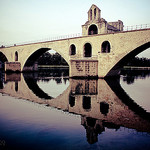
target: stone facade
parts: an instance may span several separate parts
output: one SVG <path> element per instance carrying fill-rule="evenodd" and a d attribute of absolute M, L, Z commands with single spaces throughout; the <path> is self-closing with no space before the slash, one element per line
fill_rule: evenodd
<path fill-rule="evenodd" d="M 112 33 L 120 31 L 123 31 L 123 22 L 120 20 L 119 20 L 115 22 L 108 22 L 103 18 L 101 18 L 101 11 L 96 5 L 92 5 L 88 12 L 88 21 L 83 25 L 82 26 L 82 34 L 83 36 L 95 34 L 101 34 Z"/>
<path fill-rule="evenodd" d="M 71 71 L 72 78 L 73 77 L 86 77 L 84 76 L 89 77 L 98 77 L 98 66 L 97 68 L 98 64 L 98 61 L 96 60 L 81 60 L 83 61 L 79 60 L 71 60 L 71 64 L 70 64 L 72 68 Z"/>

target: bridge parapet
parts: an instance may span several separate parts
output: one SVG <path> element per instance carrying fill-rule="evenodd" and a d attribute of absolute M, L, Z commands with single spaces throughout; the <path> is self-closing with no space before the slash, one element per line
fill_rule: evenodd
<path fill-rule="evenodd" d="M 82 55 L 72 55 L 74 56 L 70 56 L 70 60 L 82 60 L 80 61 L 85 60 L 98 60 L 98 55 L 93 55 L 90 57 L 85 57 Z"/>
<path fill-rule="evenodd" d="M 145 29 L 149 29 L 150 28 L 150 24 L 140 24 L 142 25 L 137 25 L 129 26 L 125 26 L 123 31 L 131 31 Z"/>
<path fill-rule="evenodd" d="M 17 64 L 20 63 L 21 70 L 22 72 L 26 66 L 25 63 L 29 60 L 31 61 L 34 56 L 38 57 L 45 52 L 52 49 L 57 51 L 69 64 L 70 77 L 75 77 L 73 76 L 79 77 L 83 76 L 84 77 L 95 76 L 101 78 L 108 76 L 119 75 L 120 69 L 128 60 L 150 47 L 150 28 L 137 30 L 137 27 L 135 31 L 124 31 L 115 33 L 96 35 L 92 35 L 60 40 L 40 42 L 41 43 L 36 43 L 10 47 L 0 48 L 1 56 L 0 56 L 3 61 L 9 63 L 6 68 L 6 70 L 10 70 L 12 68 L 13 71 L 15 71 L 18 66 Z M 27 70 L 32 70 L 36 68 L 36 66 L 28 66 Z M 72 44 L 74 46 L 72 49 Z M 34 63 L 35 59 L 33 59 Z M 14 67 L 15 64 L 17 65 Z"/>
<path fill-rule="evenodd" d="M 90 35 L 86 36 L 88 35 L 83 35 L 80 33 L 76 33 L 74 34 L 65 35 L 61 35 L 54 37 L 47 37 L 43 39 L 35 40 L 24 42 L 14 44 L 2 45 L 1 44 L 0 49 L 2 48 L 11 47 L 19 46 L 23 45 L 22 46 L 24 45 L 33 44 L 45 42 L 55 41 L 62 40 L 77 38 L 84 37 L 92 36 L 94 35 Z M 124 26 L 123 31 L 117 31 L 117 33 L 123 32 L 126 31 L 133 31 L 145 29 L 150 29 L 150 24 L 142 24 L 140 25 Z M 107 34 L 113 34 L 111 33 L 104 33 Z M 102 34 L 98 34 L 96 35 L 100 35 Z"/>

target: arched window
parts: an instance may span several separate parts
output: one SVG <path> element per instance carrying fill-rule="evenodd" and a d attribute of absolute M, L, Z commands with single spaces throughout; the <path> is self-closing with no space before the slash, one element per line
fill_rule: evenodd
<path fill-rule="evenodd" d="M 90 11 L 90 20 L 92 20 L 92 8 Z"/>
<path fill-rule="evenodd" d="M 70 55 L 75 55 L 76 53 L 76 48 L 74 44 L 73 43 L 70 47 Z"/>
<path fill-rule="evenodd" d="M 91 57 L 92 55 L 92 47 L 90 43 L 86 43 L 84 46 L 84 57 Z"/>
<path fill-rule="evenodd" d="M 15 55 L 15 61 L 18 61 L 18 52 L 16 50 Z"/>
<path fill-rule="evenodd" d="M 101 48 L 101 52 L 104 53 L 110 53 L 110 43 L 108 41 L 104 41 L 102 44 Z"/>
<path fill-rule="evenodd" d="M 96 7 L 94 10 L 94 19 L 96 19 Z"/>
<path fill-rule="evenodd" d="M 88 36 L 89 35 L 98 34 L 98 30 L 96 25 L 91 25 L 89 28 Z"/>

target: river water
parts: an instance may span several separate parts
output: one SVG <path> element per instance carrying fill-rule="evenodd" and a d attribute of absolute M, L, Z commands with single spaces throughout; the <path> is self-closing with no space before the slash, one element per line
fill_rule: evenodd
<path fill-rule="evenodd" d="M 112 149 L 117 150 L 117 149 L 126 150 L 142 150 L 140 149 L 149 150 L 150 148 L 150 99 L 149 101 L 150 93 L 149 91 L 150 87 L 150 76 L 148 72 L 138 71 L 124 71 L 120 77 L 116 79 L 109 79 L 105 80 L 101 79 L 96 80 L 70 79 L 68 77 L 68 70 L 64 69 L 54 70 L 53 70 L 29 74 L 1 74 L 0 81 L 0 149 L 19 150 L 35 149 L 38 150 L 89 150 L 93 149 L 108 150 Z"/>

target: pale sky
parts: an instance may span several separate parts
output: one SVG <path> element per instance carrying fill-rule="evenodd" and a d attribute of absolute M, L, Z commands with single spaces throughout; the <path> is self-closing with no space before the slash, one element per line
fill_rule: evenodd
<path fill-rule="evenodd" d="M 30 41 L 36 42 L 38 40 L 42 39 L 46 39 L 57 36 L 73 34 L 77 33 L 81 33 L 82 29 L 81 26 L 86 22 L 88 17 L 87 13 L 92 4 L 97 5 L 101 10 L 101 17 L 105 19 L 109 22 L 113 21 L 122 20 L 125 26 L 145 24 L 150 24 L 150 0 L 71 0 L 12 0 L 0 0 L 0 45 L 3 45 L 19 43 Z M 150 58 L 150 49 L 145 51 L 147 56 Z"/>

